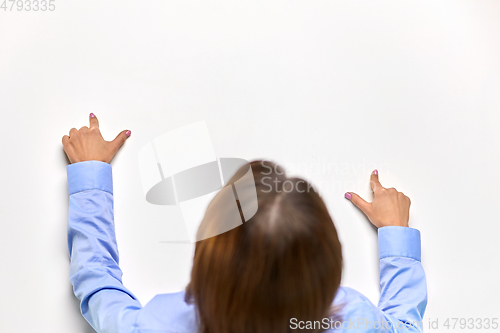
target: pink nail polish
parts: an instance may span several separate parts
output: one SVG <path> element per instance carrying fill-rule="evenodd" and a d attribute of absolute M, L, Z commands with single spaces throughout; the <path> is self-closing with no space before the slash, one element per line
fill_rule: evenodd
<path fill-rule="evenodd" d="M 350 201 L 351 197 L 351 194 L 347 192 L 345 194 L 345 198 L 349 199 Z"/>
<path fill-rule="evenodd" d="M 376 175 L 378 175 L 378 170 L 375 169 L 373 173 Z"/>
<path fill-rule="evenodd" d="M 92 113 L 90 113 L 90 117 L 93 118 L 96 116 Z"/>
<path fill-rule="evenodd" d="M 131 133 L 131 131 L 129 130 L 126 131 L 126 136 L 129 137 L 130 137 Z"/>

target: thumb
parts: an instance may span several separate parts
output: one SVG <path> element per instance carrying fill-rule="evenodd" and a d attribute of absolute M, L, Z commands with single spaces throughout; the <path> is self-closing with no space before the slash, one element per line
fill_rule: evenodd
<path fill-rule="evenodd" d="M 109 143 L 114 153 L 116 153 L 118 150 L 123 144 L 129 136 L 130 136 L 131 132 L 130 130 L 124 130 L 118 134 L 114 140 Z"/>
<path fill-rule="evenodd" d="M 371 209 L 371 203 L 368 202 L 363 199 L 358 195 L 356 193 L 350 192 L 346 192 L 345 197 L 348 199 L 366 215 L 368 216 L 368 214 Z"/>

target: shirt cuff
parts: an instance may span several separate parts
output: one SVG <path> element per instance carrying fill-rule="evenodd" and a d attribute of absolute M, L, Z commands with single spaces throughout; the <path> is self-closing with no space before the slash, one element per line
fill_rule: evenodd
<path fill-rule="evenodd" d="M 421 244 L 420 231 L 414 228 L 398 226 L 386 226 L 378 229 L 379 260 L 388 257 L 406 257 L 421 261 Z"/>
<path fill-rule="evenodd" d="M 94 160 L 90 160 L 88 161 L 78 162 L 67 165 L 67 174 L 69 195 L 82 191 L 96 189 L 108 192 L 113 195 L 112 172 L 112 168 L 110 164 L 102 161 Z"/>

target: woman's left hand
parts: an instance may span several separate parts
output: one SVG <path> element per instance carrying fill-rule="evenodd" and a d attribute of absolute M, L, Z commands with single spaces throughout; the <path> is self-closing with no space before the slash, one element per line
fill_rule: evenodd
<path fill-rule="evenodd" d="M 105 141 L 100 133 L 98 120 L 92 112 L 89 117 L 90 121 L 90 127 L 84 126 L 79 129 L 73 128 L 70 130 L 69 135 L 64 135 L 62 141 L 64 149 L 71 163 L 74 163 L 91 160 L 96 160 L 110 163 L 116 153 L 130 135 L 132 133 L 128 130 L 124 130 L 118 134 L 116 138 L 112 141 Z"/>

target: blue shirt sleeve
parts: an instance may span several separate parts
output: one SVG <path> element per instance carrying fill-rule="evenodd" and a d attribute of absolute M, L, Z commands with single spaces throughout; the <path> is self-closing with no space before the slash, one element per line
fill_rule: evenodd
<path fill-rule="evenodd" d="M 427 302 L 427 295 L 426 280 L 423 268 L 421 264 L 421 247 L 420 232 L 416 229 L 407 227 L 387 226 L 378 229 L 378 239 L 380 266 L 380 295 L 378 306 L 374 304 L 364 295 L 349 287 L 340 286 L 333 303 L 337 310 L 336 318 L 342 330 L 334 330 L 330 324 L 328 332 L 371 332 L 398 333 L 402 332 L 415 333 L 423 332 L 423 318 Z"/>
<path fill-rule="evenodd" d="M 142 306 L 135 295 L 122 285 L 122 272 L 119 266 L 119 256 L 115 234 L 113 208 L 113 198 L 112 169 L 110 164 L 100 161 L 92 160 L 67 165 L 69 201 L 68 247 L 71 260 L 70 271 L 70 280 L 75 294 L 81 302 L 81 313 L 88 322 L 98 333 L 105 332 L 121 333 L 135 331 L 137 319 Z"/>
<path fill-rule="evenodd" d="M 378 233 L 379 256 L 380 262 L 380 286 L 381 292 L 378 307 L 392 324 L 396 332 L 423 332 L 423 318 L 427 303 L 427 287 L 425 274 L 421 262 L 421 242 L 419 230 L 413 228 L 396 226 L 380 227 Z"/>

